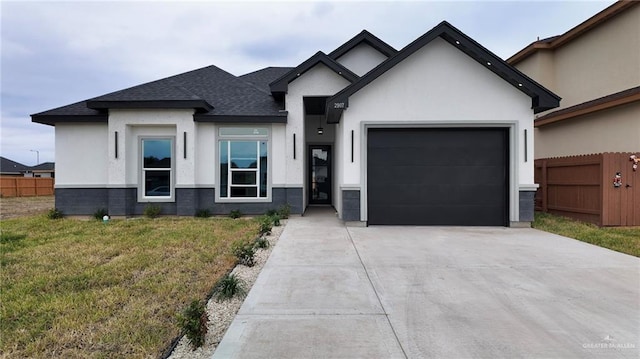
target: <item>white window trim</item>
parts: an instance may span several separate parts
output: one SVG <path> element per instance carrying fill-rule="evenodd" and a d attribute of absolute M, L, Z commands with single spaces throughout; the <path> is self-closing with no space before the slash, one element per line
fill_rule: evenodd
<path fill-rule="evenodd" d="M 138 183 L 137 191 L 138 193 L 138 202 L 175 202 L 175 193 L 176 189 L 175 182 L 176 162 L 175 151 L 175 142 L 176 144 L 175 136 L 138 136 Z M 145 196 L 145 176 L 144 159 L 144 149 L 143 142 L 146 140 L 171 140 L 171 167 L 169 168 L 170 174 L 170 196 Z M 158 171 L 163 170 L 167 170 L 165 169 L 158 169 Z"/>
<path fill-rule="evenodd" d="M 272 165 L 273 161 L 272 154 L 271 138 L 272 130 L 270 125 L 262 125 L 248 126 L 237 125 L 233 126 L 220 126 L 216 128 L 216 154 L 215 159 L 216 173 L 215 202 L 220 203 L 268 203 L 272 202 Z M 220 197 L 221 189 L 222 185 L 221 181 L 220 160 L 220 147 L 222 141 L 254 141 L 258 143 L 261 141 L 267 141 L 267 190 L 266 197 Z M 267 129 L 267 135 L 222 135 L 220 130 L 224 128 L 263 128 Z M 258 165 L 256 169 L 256 177 L 259 178 L 260 161 L 258 161 Z M 229 174 L 228 181 L 232 180 L 230 175 L 233 170 L 228 167 Z M 241 170 L 255 170 L 253 169 L 238 169 Z M 231 149 L 227 149 L 228 156 Z M 247 187 L 254 187 L 254 185 L 247 185 Z M 226 190 L 230 193 L 230 187 Z M 260 189 L 258 184 L 258 194 Z M 231 166 L 229 161 L 228 166 Z M 241 185 L 233 185 L 236 186 L 243 186 Z"/>

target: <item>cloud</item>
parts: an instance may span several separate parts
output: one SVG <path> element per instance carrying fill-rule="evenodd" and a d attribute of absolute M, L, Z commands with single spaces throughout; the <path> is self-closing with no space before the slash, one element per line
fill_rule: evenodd
<path fill-rule="evenodd" d="M 614 2 L 610 0 L 602 2 L 460 2 L 426 1 L 388 2 L 379 1 L 315 2 L 302 1 L 272 2 L 263 1 L 243 2 L 196 1 L 192 2 L 128 1 L 80 2 L 0 2 L 1 41 L 1 155 L 14 159 L 28 159 L 34 155 L 27 150 L 33 147 L 43 147 L 39 157 L 53 160 L 53 127 L 31 123 L 28 115 L 212 64 L 237 75 L 247 73 L 268 66 L 295 66 L 320 50 L 328 53 L 365 28 L 399 50 L 443 20 L 447 20 L 501 57 L 506 58 L 536 39 L 563 33 Z"/>

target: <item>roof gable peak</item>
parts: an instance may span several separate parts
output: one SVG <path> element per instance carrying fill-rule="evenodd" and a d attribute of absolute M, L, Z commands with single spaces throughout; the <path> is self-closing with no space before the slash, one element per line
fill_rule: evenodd
<path fill-rule="evenodd" d="M 344 55 L 359 45 L 364 43 L 370 46 L 387 57 L 390 57 L 397 53 L 397 50 L 365 29 L 358 34 L 328 54 L 328 56 L 335 60 Z"/>
<path fill-rule="evenodd" d="M 560 97 L 556 95 L 516 69 L 446 21 L 442 22 L 403 48 L 394 55 L 327 100 L 327 114 L 329 123 L 338 123 L 342 112 L 348 108 L 348 100 L 350 96 L 369 84 L 426 45 L 437 38 L 441 38 L 509 83 L 517 89 L 531 97 L 534 114 L 559 106 Z"/>
<path fill-rule="evenodd" d="M 305 61 L 282 76 L 278 79 L 269 84 L 272 95 L 277 98 L 284 96 L 287 92 L 289 83 L 290 83 L 317 65 L 321 63 L 350 82 L 353 82 L 358 79 L 357 75 L 327 55 L 321 51 L 318 52 Z"/>

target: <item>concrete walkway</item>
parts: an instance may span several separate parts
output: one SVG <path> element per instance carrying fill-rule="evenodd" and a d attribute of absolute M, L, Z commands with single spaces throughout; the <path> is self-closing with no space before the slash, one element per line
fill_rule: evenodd
<path fill-rule="evenodd" d="M 640 345 L 640 259 L 531 229 L 436 227 L 386 227 L 346 228 L 329 208 L 313 208 L 303 216 L 290 219 L 276 247 L 216 352 L 214 358 L 507 358 L 521 357 L 546 358 L 638 358 Z"/>

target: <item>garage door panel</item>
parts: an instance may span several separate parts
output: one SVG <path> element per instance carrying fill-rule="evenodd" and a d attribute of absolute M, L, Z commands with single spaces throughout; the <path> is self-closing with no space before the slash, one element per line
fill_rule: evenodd
<path fill-rule="evenodd" d="M 369 204 L 376 205 L 395 204 L 398 198 L 405 198 L 401 205 L 436 205 L 454 203 L 463 203 L 467 205 L 477 205 L 482 206 L 495 200 L 493 193 L 502 191 L 502 187 L 497 185 L 486 185 L 480 186 L 476 185 L 456 186 L 442 184 L 430 186 L 424 186 L 417 184 L 412 184 L 400 187 L 394 191 L 385 190 L 389 187 L 375 186 L 372 191 L 385 194 L 369 198 Z M 503 195 L 502 200 L 505 200 Z M 400 206 L 400 204 L 395 205 Z"/>
<path fill-rule="evenodd" d="M 504 177 L 503 168 L 498 166 L 453 166 L 449 167 L 443 166 L 406 166 L 374 166 L 368 171 L 369 175 L 375 178 L 375 183 L 388 185 L 423 184 L 436 184 L 445 183 L 456 177 L 456 184 L 477 184 L 479 178 L 494 182 L 499 181 Z"/>
<path fill-rule="evenodd" d="M 367 184 L 368 220 L 370 224 L 464 225 L 505 225 L 507 220 L 507 196 L 508 172 L 507 133 L 506 129 L 493 128 L 489 129 L 370 129 L 368 133 L 367 158 Z"/>
<path fill-rule="evenodd" d="M 488 222 L 494 222 L 502 219 L 491 214 L 500 210 L 500 206 L 496 207 L 491 207 L 481 206 L 478 208 L 471 208 L 468 206 L 425 206 L 417 205 L 411 207 L 408 212 L 405 206 L 399 207 L 395 206 L 373 207 L 369 207 L 373 214 L 369 221 L 379 225 L 454 225 L 477 226 L 486 226 Z M 388 213 L 384 215 L 379 214 L 384 212 Z M 464 219 L 462 224 L 460 218 Z"/>

